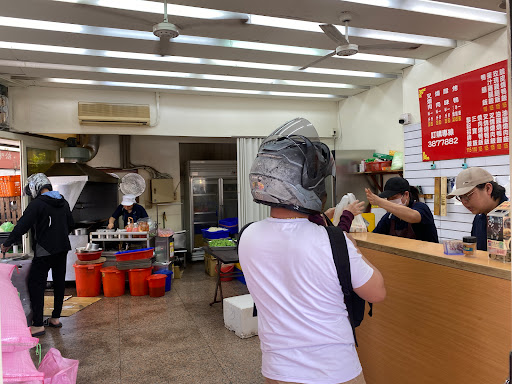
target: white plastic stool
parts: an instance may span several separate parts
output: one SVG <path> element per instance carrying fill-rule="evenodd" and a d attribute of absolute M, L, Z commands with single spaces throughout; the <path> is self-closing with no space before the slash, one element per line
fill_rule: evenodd
<path fill-rule="evenodd" d="M 250 294 L 237 296 L 224 299 L 223 304 L 223 311 L 225 327 L 234 332 L 239 338 L 248 338 L 258 334 L 258 330 L 257 317 L 253 317 L 253 309 L 254 303 Z"/>

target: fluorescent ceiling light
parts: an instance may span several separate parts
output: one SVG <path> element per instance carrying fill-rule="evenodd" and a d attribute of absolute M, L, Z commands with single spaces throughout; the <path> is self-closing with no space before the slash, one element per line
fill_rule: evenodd
<path fill-rule="evenodd" d="M 410 43 L 449 47 L 456 47 L 456 41 L 452 39 L 425 36 L 395 32 L 356 28 L 351 27 L 350 32 L 351 36 Z M 163 15 L 163 4 L 159 2 L 140 0 L 121 1 L 117 0 L 53 0 L 56 1 L 70 3 L 85 4 L 96 6 L 140 12 L 152 13 Z M 298 30 L 319 33 L 323 33 L 319 26 L 320 22 L 314 22 L 267 16 L 246 14 L 249 19 L 247 24 L 271 27 Z M 168 14 L 174 16 L 209 19 L 228 18 L 236 18 L 242 15 L 239 13 L 196 7 L 172 4 L 168 4 Z M 341 30 L 344 35 L 344 26 L 337 26 Z M 379 3 L 387 3 L 384 1 L 375 1 Z"/>
<path fill-rule="evenodd" d="M 143 83 L 121 82 L 74 79 L 58 78 L 48 78 L 43 80 L 45 81 L 53 83 L 87 85 L 106 86 L 153 89 L 168 90 L 191 91 L 234 94 L 243 94 L 269 96 L 292 97 L 319 98 L 334 99 L 346 98 L 345 96 L 326 94 L 305 93 L 291 92 L 260 91 L 256 90 L 231 89 L 207 87 L 196 87 L 156 84 Z"/>
<path fill-rule="evenodd" d="M 0 41 L 0 49 L 19 50 L 54 53 L 77 55 L 83 55 L 99 57 L 106 57 L 137 60 L 167 62 L 185 64 L 196 64 L 222 66 L 264 70 L 287 71 L 297 72 L 301 66 L 294 66 L 227 60 L 185 57 L 179 56 L 167 56 L 163 57 L 153 54 L 100 50 L 56 46 L 21 43 L 16 43 Z M 399 75 L 372 72 L 316 68 L 310 67 L 302 72 L 311 73 L 355 77 L 376 78 L 397 78 Z"/>
<path fill-rule="evenodd" d="M 299 81 L 285 80 L 266 78 L 260 78 L 236 76 L 205 74 L 151 70 L 108 67 L 97 67 L 59 64 L 43 63 L 9 60 L 0 60 L 0 66 L 9 67 L 47 69 L 85 72 L 106 73 L 126 75 L 149 76 L 171 78 L 184 78 L 206 80 L 236 82 L 276 85 L 288 85 L 306 87 L 317 87 L 347 89 L 370 89 L 370 86 L 363 86 L 340 83 L 319 82 L 311 81 Z"/>
<path fill-rule="evenodd" d="M 449 17 L 484 22 L 503 25 L 507 25 L 507 16 L 505 12 L 501 12 L 455 4 L 450 3 L 426 0 L 345 0 L 345 2 L 355 3 L 379 7 L 398 9 L 402 10 Z"/>
<path fill-rule="evenodd" d="M 19 28 L 36 29 L 90 35 L 149 40 L 157 41 L 159 39 L 151 32 L 137 31 L 103 27 L 95 27 L 56 22 L 6 17 L 0 17 L 0 26 Z M 324 56 L 333 51 L 312 48 L 253 42 L 211 38 L 194 36 L 181 35 L 174 39 L 172 43 L 179 43 L 245 49 L 270 52 L 296 54 L 301 55 Z M 335 57 L 345 59 L 413 65 L 414 59 L 399 57 L 359 53 L 353 56 Z"/>

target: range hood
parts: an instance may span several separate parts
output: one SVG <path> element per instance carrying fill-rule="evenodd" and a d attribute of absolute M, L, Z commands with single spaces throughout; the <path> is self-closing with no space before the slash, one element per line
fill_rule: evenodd
<path fill-rule="evenodd" d="M 45 173 L 48 177 L 53 176 L 88 176 L 87 182 L 91 182 L 110 183 L 116 184 L 118 183 L 118 179 L 102 171 L 96 169 L 83 163 L 71 163 L 65 162 L 63 163 L 56 163 L 51 166 Z"/>

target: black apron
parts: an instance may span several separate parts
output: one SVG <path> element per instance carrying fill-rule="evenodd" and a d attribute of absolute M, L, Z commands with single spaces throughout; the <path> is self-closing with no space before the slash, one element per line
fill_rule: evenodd
<path fill-rule="evenodd" d="M 395 220 L 391 220 L 390 226 L 390 230 L 389 235 L 394 236 L 413 239 L 417 239 L 411 223 L 406 223 L 408 224 L 406 228 L 399 230 L 395 228 Z"/>

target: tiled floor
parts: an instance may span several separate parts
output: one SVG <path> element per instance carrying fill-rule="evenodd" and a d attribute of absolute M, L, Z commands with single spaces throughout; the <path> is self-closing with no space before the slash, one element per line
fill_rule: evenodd
<path fill-rule="evenodd" d="M 168 383 L 197 384 L 246 384 L 263 383 L 260 371 L 261 355 L 258 336 L 243 340 L 224 327 L 222 311 L 220 303 L 209 306 L 215 289 L 215 278 L 205 275 L 203 263 L 197 262 L 188 266 L 182 278 L 173 280 L 172 290 L 162 298 L 133 297 L 128 294 L 117 298 L 105 298 L 69 317 L 60 318 L 64 326 L 60 329 L 47 328 L 47 334 L 40 339 L 44 355 L 52 347 L 59 349 L 63 356 L 80 361 L 77 384 L 164 384 Z M 235 280 L 223 283 L 225 297 L 248 293 L 246 286 Z M 72 291 L 65 294 L 76 294 Z"/>

